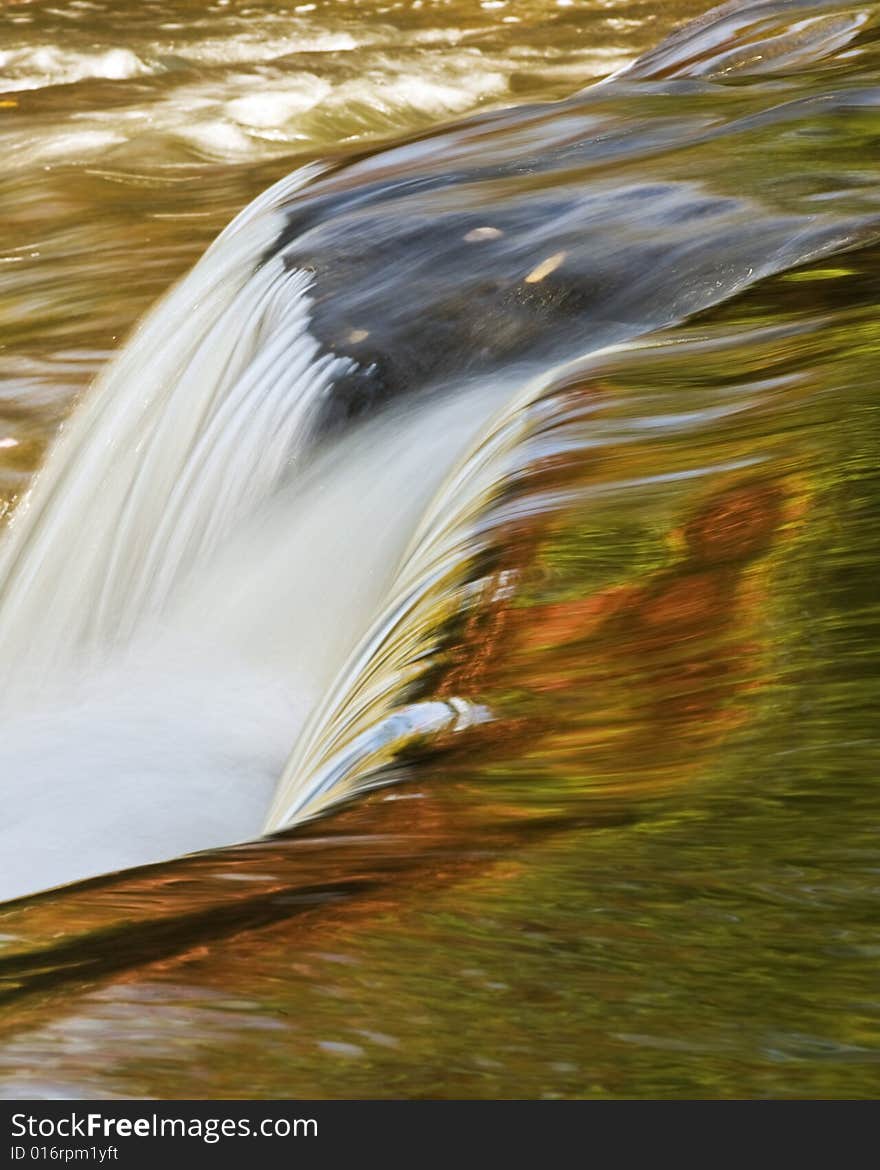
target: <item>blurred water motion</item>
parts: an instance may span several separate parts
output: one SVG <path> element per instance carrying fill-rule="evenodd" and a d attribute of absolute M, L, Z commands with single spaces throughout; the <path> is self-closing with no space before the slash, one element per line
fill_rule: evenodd
<path fill-rule="evenodd" d="M 309 158 L 404 133 L 485 104 L 560 96 L 636 56 L 673 22 L 701 10 L 700 0 L 681 0 L 658 15 L 647 2 L 624 6 L 558 6 L 549 0 L 516 3 L 516 14 L 471 3 L 357 4 L 324 0 L 312 6 L 247 3 L 113 3 L 30 0 L 5 6 L 0 34 L 0 137 L 6 162 L 0 181 L 1 371 L 4 413 L 19 448 L 0 462 L 0 488 L 7 503 L 27 483 L 60 419 L 146 307 L 196 259 L 230 217 L 270 183 Z"/>
<path fill-rule="evenodd" d="M 877 758 L 877 244 L 862 246 L 768 278 L 692 320 L 601 355 L 522 407 L 515 460 L 479 514 L 479 537 L 411 620 L 424 667 L 402 691 L 412 703 L 471 703 L 492 718 L 378 747 L 360 761 L 366 784 L 387 784 L 288 834 L 11 903 L 0 915 L 0 1091 L 9 1096 L 874 1096 L 880 1045 L 880 1002 L 876 996 L 878 831 Z M 316 7 L 311 12 L 235 5 L 13 5 L 0 40 L 0 131 L 15 159 L 1 180 L 0 461 L 7 500 L 21 492 L 70 404 L 144 307 L 199 254 L 228 216 L 273 179 L 346 140 L 363 146 L 485 104 L 560 97 L 631 59 L 697 8 L 536 4 Z M 716 72 L 671 45 L 647 62 L 661 77 L 692 70 L 671 97 L 662 150 L 697 110 L 739 117 L 797 102 L 796 119 L 772 119 L 750 140 L 708 135 L 716 190 L 760 186 L 792 214 L 870 216 L 876 209 L 876 6 L 815 4 L 798 30 L 731 27 L 729 48 L 712 46 Z M 660 95 L 629 95 L 614 108 L 626 138 L 638 140 Z M 687 177 L 690 142 L 651 165 L 673 183 Z M 318 773 L 325 763 L 320 724 L 303 761 Z M 529 273 L 536 287 L 560 268 L 556 251 Z M 627 166 L 643 169 L 658 139 L 640 142 Z"/>

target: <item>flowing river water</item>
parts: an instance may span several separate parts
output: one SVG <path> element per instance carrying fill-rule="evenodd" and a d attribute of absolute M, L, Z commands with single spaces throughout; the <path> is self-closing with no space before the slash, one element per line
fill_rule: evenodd
<path fill-rule="evenodd" d="M 22 2 L 0 11 L 0 509 L 0 766 L 6 806 L 0 850 L 0 1093 L 7 1096 L 299 1097 L 874 1096 L 880 1050 L 877 744 L 877 423 L 880 5 L 824 2 L 730 4 L 698 24 L 703 4 L 532 0 L 395 4 Z M 244 213 L 127 343 L 137 321 L 244 207 Z"/>

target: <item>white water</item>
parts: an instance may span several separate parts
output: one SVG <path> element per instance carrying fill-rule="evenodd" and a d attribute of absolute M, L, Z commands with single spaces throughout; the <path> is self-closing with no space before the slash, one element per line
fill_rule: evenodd
<path fill-rule="evenodd" d="M 283 767 L 307 716 L 350 654 L 388 589 L 394 569 L 453 452 L 472 441 L 498 399 L 487 386 L 485 394 L 463 396 L 373 424 L 319 462 L 307 482 L 286 491 L 250 516 L 248 526 L 182 587 L 162 619 L 143 622 L 130 640 L 71 662 L 3 711 L 0 763 L 7 812 L 0 826 L 0 897 L 5 898 L 95 874 L 253 837 L 259 833 Z"/>
<path fill-rule="evenodd" d="M 309 329 L 309 279 L 273 258 L 258 266 L 283 227 L 279 208 L 311 173 L 304 171 L 272 189 L 239 217 L 124 349 L 68 426 L 0 545 L 0 772 L 5 800 L 0 830 L 0 899 L 120 868 L 246 839 L 310 814 L 365 782 L 390 742 L 485 716 L 460 702 L 399 705 L 404 686 L 423 670 L 431 633 L 456 605 L 463 541 L 474 535 L 484 505 L 514 466 L 527 420 L 521 411 L 543 388 L 488 380 L 399 407 L 318 456 L 311 441 L 313 421 L 343 362 L 321 352 Z M 841 226 L 835 239 L 817 221 L 815 241 L 805 228 L 764 258 L 743 256 L 700 298 L 687 298 L 688 312 L 729 296 L 759 276 L 845 245 L 856 227 Z M 659 326 L 679 312 L 672 297 L 642 327 Z"/>
<path fill-rule="evenodd" d="M 528 459 L 526 442 L 536 423 L 528 408 L 555 384 L 576 371 L 583 374 L 588 362 L 579 361 L 525 381 L 517 393 L 513 382 L 498 399 L 484 386 L 476 401 L 499 408 L 472 435 L 470 445 L 455 444 L 459 459 L 446 459 L 438 490 L 426 499 L 375 618 L 368 626 L 300 737 L 284 769 L 267 821 L 267 831 L 278 830 L 372 784 L 382 765 L 392 764 L 402 745 L 427 735 L 483 721 L 490 713 L 465 699 L 400 704 L 400 694 L 426 670 L 444 618 L 454 615 L 460 603 L 462 567 L 484 544 L 485 527 L 491 527 L 492 503 L 499 490 Z M 611 348 L 596 352 L 592 362 L 599 362 Z"/>
<path fill-rule="evenodd" d="M 0 899 L 89 876 L 258 836 L 284 764 L 309 713 L 339 670 L 378 608 L 413 530 L 455 454 L 472 443 L 500 398 L 500 387 L 487 385 L 480 389 L 378 419 L 321 457 L 301 479 L 251 509 L 246 522 L 192 573 L 161 592 L 165 605 L 127 611 L 126 630 L 77 648 L 63 638 L 59 610 L 77 631 L 91 624 L 89 591 L 99 574 L 86 520 L 51 530 L 58 545 L 40 553 L 58 561 L 60 577 L 17 578 L 8 594 L 13 613 L 46 614 L 52 637 L 37 632 L 31 653 L 25 631 L 4 623 L 7 695 L 0 713 L 0 765 L 7 811 L 0 826 Z M 218 471 L 231 469 L 247 481 L 247 461 L 230 462 L 221 443 L 190 484 L 188 517 L 201 507 L 200 533 L 216 529 L 222 517 L 209 514 Z M 154 540 L 151 509 L 116 532 L 111 544 L 115 563 L 128 569 Z M 79 420 L 65 444 L 56 451 L 30 505 L 35 516 L 49 486 L 64 480 Z M 20 553 L 26 567 L 42 541 L 37 538 Z M 7 565 L 19 543 L 14 537 L 5 551 Z M 161 579 L 168 565 L 155 567 Z M 23 578 L 32 584 L 18 593 Z"/>
<path fill-rule="evenodd" d="M 482 719 L 486 713 L 461 702 L 400 705 L 406 683 L 420 677 L 436 631 L 459 603 L 460 573 L 494 494 L 517 465 L 529 424 L 526 408 L 555 376 L 550 370 L 534 381 L 486 379 L 401 403 L 319 454 L 309 441 L 315 411 L 340 364 L 319 351 L 309 331 L 306 278 L 271 261 L 254 273 L 254 261 L 278 235 L 277 205 L 301 178 L 282 185 L 244 212 L 123 351 L 68 427 L 0 545 L 0 770 L 6 802 L 0 829 L 0 900 L 117 869 L 244 840 L 299 820 L 363 786 L 408 738 Z M 739 288 L 742 277 L 733 269 L 717 300 Z"/>
<path fill-rule="evenodd" d="M 289 460 L 296 458 L 308 436 L 310 418 L 343 363 L 321 356 L 307 329 L 307 278 L 299 272 L 286 273 L 276 258 L 254 271 L 257 258 L 270 246 L 281 226 L 275 206 L 309 176 L 303 171 L 275 187 L 234 221 L 191 273 L 150 316 L 113 363 L 63 433 L 33 489 L 17 510 L 0 550 L 0 680 L 7 697 L 23 677 L 55 672 L 80 648 L 118 640 L 144 612 L 159 611 L 187 565 L 211 552 L 242 516 L 275 488 Z"/>
<path fill-rule="evenodd" d="M 179 288 L 153 313 L 69 424 L 0 545 L 0 758 L 5 813 L 0 825 L 0 900 L 120 868 L 253 837 L 261 831 L 276 784 L 305 719 L 371 622 L 420 516 L 456 454 L 472 442 L 504 392 L 490 384 L 394 410 L 318 457 L 308 454 L 312 416 L 340 363 L 319 353 L 309 330 L 306 280 L 272 260 L 254 274 L 254 260 L 278 233 L 277 205 L 303 178 L 281 184 L 237 219 Z"/>

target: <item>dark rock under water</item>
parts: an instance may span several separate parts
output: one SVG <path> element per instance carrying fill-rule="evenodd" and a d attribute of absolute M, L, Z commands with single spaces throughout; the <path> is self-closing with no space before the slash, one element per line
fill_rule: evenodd
<path fill-rule="evenodd" d="M 759 55 L 712 72 L 712 53 L 737 24 L 767 26 L 770 41 L 789 35 L 797 19 L 830 7 L 810 1 L 797 4 L 727 5 L 676 35 L 619 76 L 567 100 L 485 115 L 373 155 L 339 164 L 297 196 L 273 253 L 314 274 L 312 329 L 327 349 L 354 362 L 349 376 L 338 379 L 321 421 L 327 430 L 405 392 L 501 369 L 515 363 L 536 371 L 670 324 L 721 301 L 760 277 L 872 238 L 880 221 L 870 201 L 852 200 L 845 185 L 819 203 L 819 195 L 836 182 L 809 162 L 809 142 L 816 133 L 833 132 L 834 120 L 879 97 L 859 87 L 804 95 L 769 86 L 748 87 L 749 67 Z"/>

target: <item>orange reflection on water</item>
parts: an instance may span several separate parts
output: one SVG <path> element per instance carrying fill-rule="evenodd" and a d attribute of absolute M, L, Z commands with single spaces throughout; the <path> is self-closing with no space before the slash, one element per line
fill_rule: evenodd
<path fill-rule="evenodd" d="M 474 686 L 482 698 L 519 692 L 531 695 L 525 715 L 502 716 L 488 733 L 506 755 L 509 749 L 523 757 L 527 765 L 562 769 L 586 791 L 594 793 L 659 790 L 686 782 L 705 762 L 707 752 L 748 717 L 747 697 L 767 683 L 766 649 L 762 628 L 772 600 L 772 584 L 765 558 L 791 538 L 805 499 L 802 483 L 783 476 L 729 480 L 693 505 L 689 515 L 665 539 L 675 558 L 663 568 L 575 599 L 522 606 L 512 605 L 511 568 L 504 569 L 506 588 L 499 588 L 497 573 L 490 588 L 498 599 L 489 612 L 474 616 L 468 638 L 481 646 L 482 679 L 475 676 L 474 663 L 449 675 L 444 688 Z M 546 533 L 527 543 L 530 562 L 558 536 Z M 503 700 L 496 707 L 512 710 Z"/>

